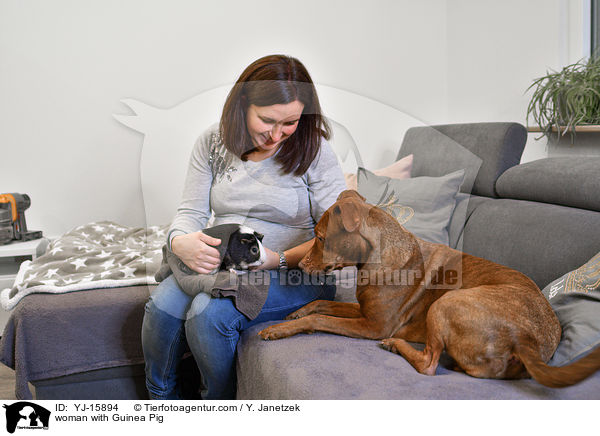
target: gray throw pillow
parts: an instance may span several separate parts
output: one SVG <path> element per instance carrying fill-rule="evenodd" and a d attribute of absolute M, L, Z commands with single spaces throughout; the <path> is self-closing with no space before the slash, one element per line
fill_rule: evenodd
<path fill-rule="evenodd" d="M 562 329 L 562 337 L 556 351 L 548 364 L 552 366 L 562 366 L 583 357 L 600 344 L 600 252 L 578 269 L 568 273 L 546 286 L 542 292 L 552 306 L 560 322 Z"/>
<path fill-rule="evenodd" d="M 392 179 L 388 177 L 378 176 L 363 168 L 359 168 L 357 173 L 358 185 L 358 192 L 364 197 L 368 203 L 378 206 L 396 218 L 401 225 L 418 237 L 431 242 L 448 245 L 449 241 L 448 230 L 448 225 L 456 205 L 456 196 L 463 182 L 465 174 L 465 170 L 459 170 L 441 177 L 433 177 L 425 176 L 406 179 Z"/>

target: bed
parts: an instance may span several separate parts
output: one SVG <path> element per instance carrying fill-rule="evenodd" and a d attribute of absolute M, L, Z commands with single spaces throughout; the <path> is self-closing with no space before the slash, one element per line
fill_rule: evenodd
<path fill-rule="evenodd" d="M 52 391 L 57 389 L 52 381 L 64 382 L 63 378 L 78 374 L 79 383 L 86 379 L 81 374 L 93 375 L 106 368 L 112 368 L 113 374 L 118 368 L 138 371 L 144 359 L 139 346 L 140 338 L 139 328 L 143 314 L 143 305 L 156 282 L 154 276 L 162 260 L 161 250 L 168 227 L 132 228 L 106 221 L 79 226 L 51 242 L 44 255 L 32 261 L 25 261 L 21 266 L 13 287 L 0 292 L 0 301 L 3 307 L 13 311 L 0 341 L 0 360 L 6 365 L 16 370 L 16 396 L 20 399 L 33 399 L 33 394 L 27 382 L 32 381 L 37 399 L 46 399 L 61 395 Z M 116 397 L 124 397 L 119 388 L 112 387 Z"/>

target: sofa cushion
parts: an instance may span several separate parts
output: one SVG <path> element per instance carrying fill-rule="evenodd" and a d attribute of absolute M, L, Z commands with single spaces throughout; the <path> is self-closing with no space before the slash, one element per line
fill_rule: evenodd
<path fill-rule="evenodd" d="M 413 160 L 413 155 L 409 155 L 399 160 L 388 166 L 373 171 L 374 175 L 389 177 L 393 179 L 405 179 L 411 177 L 412 164 Z M 347 189 L 351 189 L 358 190 L 357 183 L 357 173 L 344 173 Z"/>
<path fill-rule="evenodd" d="M 495 201 L 487 197 L 482 197 L 459 192 L 456 197 L 456 205 L 448 226 L 449 246 L 462 251 L 463 234 L 465 225 L 471 215 L 478 205 L 487 201 Z"/>
<path fill-rule="evenodd" d="M 542 292 L 551 304 L 560 322 L 562 329 L 562 339 L 549 364 L 553 366 L 563 366 L 586 355 L 600 344 L 600 253 L 598 253 L 584 265 L 554 281 L 544 288 Z"/>
<path fill-rule="evenodd" d="M 418 373 L 403 357 L 380 348 L 379 341 L 353 338 L 324 333 L 302 334 L 280 340 L 264 341 L 258 335 L 258 331 L 275 322 L 257 324 L 243 332 L 237 350 L 237 400 L 256 400 L 260 399 L 279 400 L 405 399 L 593 399 L 600 399 L 600 372 L 574 386 L 558 389 L 544 387 L 532 379 L 510 380 L 482 379 L 471 377 L 462 372 L 454 371 L 452 361 L 447 355 L 443 354 L 435 376 L 429 376 Z"/>
<path fill-rule="evenodd" d="M 456 196 L 464 179 L 465 171 L 459 170 L 442 177 L 420 177 L 405 179 L 393 179 L 389 177 L 378 176 L 362 167 L 358 169 L 358 192 L 365 197 L 367 202 L 378 206 L 396 218 L 400 224 L 420 238 L 436 243 L 449 244 L 448 225 L 456 204 Z"/>
<path fill-rule="evenodd" d="M 468 220 L 463 233 L 463 252 L 488 259 L 518 270 L 531 277 L 539 287 L 543 288 L 558 277 L 582 265 L 600 250 L 600 213 L 592 211 L 542 203 L 508 199 L 489 199 L 478 204 Z"/>
<path fill-rule="evenodd" d="M 510 167 L 519 164 L 527 138 L 526 128 L 519 123 L 477 123 L 442 125 L 427 127 L 412 127 L 406 133 L 397 158 L 401 158 L 414 153 L 412 176 L 440 176 L 462 168 L 466 169 L 466 177 L 460 192 L 472 193 L 481 196 L 496 197 L 495 184 L 499 176 Z"/>
<path fill-rule="evenodd" d="M 496 186 L 497 192 L 501 197 L 528 200 L 600 211 L 600 156 L 571 156 L 563 157 L 545 158 L 516 166 L 509 169 L 499 177 Z"/>

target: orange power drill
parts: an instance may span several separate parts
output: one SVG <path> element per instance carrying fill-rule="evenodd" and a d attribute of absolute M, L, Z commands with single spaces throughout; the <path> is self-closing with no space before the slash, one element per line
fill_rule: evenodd
<path fill-rule="evenodd" d="M 25 241 L 42 238 L 42 231 L 28 231 L 26 223 L 24 211 L 31 206 L 31 202 L 30 197 L 26 194 L 9 193 L 11 194 L 0 194 L 0 244 L 7 244 L 15 240 L 20 241 Z"/>

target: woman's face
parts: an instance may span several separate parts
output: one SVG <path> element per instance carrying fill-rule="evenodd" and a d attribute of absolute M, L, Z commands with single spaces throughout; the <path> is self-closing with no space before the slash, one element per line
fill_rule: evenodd
<path fill-rule="evenodd" d="M 270 155 L 274 153 L 280 144 L 293 134 L 297 128 L 304 106 L 301 102 L 297 100 L 287 104 L 277 104 L 269 106 L 257 106 L 252 104 L 248 107 L 246 115 L 246 122 L 247 130 L 252 140 L 253 144 L 259 151 L 266 152 Z"/>

